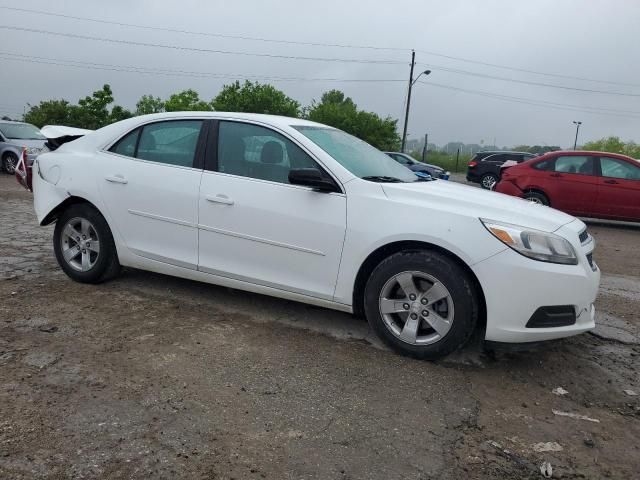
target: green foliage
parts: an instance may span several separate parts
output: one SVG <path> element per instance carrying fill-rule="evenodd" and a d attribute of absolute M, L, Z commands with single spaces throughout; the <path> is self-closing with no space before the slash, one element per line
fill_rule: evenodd
<path fill-rule="evenodd" d="M 345 131 L 361 139 L 382 150 L 398 150 L 400 143 L 400 138 L 397 131 L 397 121 L 389 117 L 383 118 L 374 113 L 359 110 L 351 98 L 345 97 L 344 93 L 338 90 L 331 90 L 323 94 L 319 103 L 315 102 L 306 111 L 307 118 L 313 121 L 326 124 Z"/>
<path fill-rule="evenodd" d="M 135 115 L 143 115 L 156 113 L 160 113 L 165 111 L 165 102 L 159 97 L 155 97 L 152 95 L 143 95 L 137 103 Z"/>
<path fill-rule="evenodd" d="M 561 150 L 560 146 L 544 146 L 536 145 L 532 146 L 524 145 L 518 145 L 513 148 L 513 151 L 522 152 L 526 152 L 534 154 L 544 154 L 553 151 Z"/>
<path fill-rule="evenodd" d="M 39 127 L 46 125 L 62 125 L 90 129 L 97 129 L 116 121 L 131 117 L 132 113 L 116 104 L 110 111 L 109 106 L 114 100 L 110 86 L 105 84 L 101 90 L 94 91 L 92 95 L 79 100 L 77 105 L 71 105 L 67 100 L 53 100 L 43 101 L 38 105 L 30 107 L 23 120 Z"/>
<path fill-rule="evenodd" d="M 210 104 L 200 99 L 198 93 L 192 89 L 188 89 L 181 92 L 171 95 L 165 103 L 164 107 L 166 112 L 185 111 L 211 111 L 212 107 Z"/>
<path fill-rule="evenodd" d="M 40 128 L 46 125 L 57 125 L 76 126 L 71 124 L 70 112 L 71 106 L 67 100 L 49 100 L 40 102 L 40 104 L 35 106 L 31 106 L 24 116 L 24 121 L 32 124 Z"/>
<path fill-rule="evenodd" d="M 282 115 L 292 117 L 297 117 L 300 113 L 300 104 L 296 101 L 289 97 L 281 91 L 270 85 L 247 81 L 242 84 L 238 81 L 231 84 L 223 86 L 221 92 L 213 99 L 212 104 L 214 110 L 228 112 L 240 112 Z"/>
<path fill-rule="evenodd" d="M 456 154 L 447 154 L 446 152 L 438 151 L 430 151 L 427 152 L 426 163 L 437 165 L 452 173 L 465 172 L 467 168 L 467 165 L 471 158 L 471 154 L 460 154 L 457 164 L 456 163 Z M 410 153 L 412 157 L 419 161 L 422 161 L 422 152 L 414 151 Z"/>
<path fill-rule="evenodd" d="M 640 158 L 640 145 L 632 141 L 626 142 L 621 141 L 619 137 L 611 136 L 596 141 L 588 142 L 583 145 L 582 149 L 585 150 L 600 151 L 604 152 L 617 153 L 627 155 L 633 158 Z"/>

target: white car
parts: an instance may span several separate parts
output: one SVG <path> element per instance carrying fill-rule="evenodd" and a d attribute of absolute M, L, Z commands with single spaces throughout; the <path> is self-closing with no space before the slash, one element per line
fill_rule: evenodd
<path fill-rule="evenodd" d="M 436 358 L 459 348 L 477 328 L 483 328 L 485 340 L 496 342 L 532 342 L 570 336 L 594 328 L 594 305 L 601 275 L 591 256 L 594 242 L 581 221 L 553 209 L 503 195 L 440 180 L 424 181 L 377 149 L 337 129 L 299 119 L 255 114 L 184 112 L 142 116 L 115 123 L 39 156 L 34 164 L 33 183 L 35 209 L 41 225 L 57 222 L 53 239 L 55 254 L 62 269 L 75 281 L 97 283 L 116 276 L 122 265 L 365 315 L 373 329 L 389 345 L 404 354 L 422 358 Z"/>

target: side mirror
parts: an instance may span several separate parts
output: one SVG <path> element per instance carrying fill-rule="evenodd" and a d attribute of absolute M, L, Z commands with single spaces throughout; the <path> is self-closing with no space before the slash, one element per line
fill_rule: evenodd
<path fill-rule="evenodd" d="M 296 169 L 290 169 L 288 177 L 289 183 L 295 185 L 300 185 L 310 187 L 317 191 L 329 193 L 330 192 L 337 192 L 340 190 L 333 180 L 325 176 L 320 170 L 313 168 L 300 168 Z"/>

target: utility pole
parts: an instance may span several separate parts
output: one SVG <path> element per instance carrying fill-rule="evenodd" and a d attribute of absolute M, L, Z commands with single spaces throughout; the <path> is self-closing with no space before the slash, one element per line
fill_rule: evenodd
<path fill-rule="evenodd" d="M 406 138 L 407 134 L 408 122 L 410 107 L 411 96 L 413 83 L 413 75 L 415 64 L 415 52 L 416 51 L 412 50 L 411 60 L 410 73 L 408 87 L 407 101 L 406 104 L 405 117 L 401 147 L 401 153 L 405 151 Z"/>
<path fill-rule="evenodd" d="M 426 163 L 427 152 L 428 146 L 428 133 L 425 133 L 425 140 L 423 149 L 422 158 L 423 163 Z"/>
<path fill-rule="evenodd" d="M 580 121 L 573 121 L 573 125 L 574 123 L 576 126 L 576 131 L 574 143 L 574 148 L 572 149 L 576 150 L 577 148 L 577 142 L 580 125 L 583 123 Z"/>
<path fill-rule="evenodd" d="M 456 154 L 456 166 L 455 171 L 457 174 L 458 170 L 458 164 L 459 160 L 460 148 L 458 147 Z"/>

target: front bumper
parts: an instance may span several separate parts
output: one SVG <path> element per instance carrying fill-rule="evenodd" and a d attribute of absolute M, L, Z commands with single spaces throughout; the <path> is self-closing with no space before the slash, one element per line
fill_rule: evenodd
<path fill-rule="evenodd" d="M 594 304 L 598 291 L 600 279 L 600 272 L 598 268 L 592 269 L 580 243 L 572 242 L 579 253 L 579 265 L 562 265 L 536 261 L 523 256 L 512 250 L 508 249 L 475 265 L 473 269 L 483 288 L 486 302 L 487 320 L 485 339 L 489 341 L 515 343 L 534 342 L 571 336 L 593 329 L 595 325 L 595 311 Z M 565 306 L 570 305 L 575 309 L 576 321 L 572 325 L 538 328 L 531 328 L 526 326 L 538 308 L 549 306 Z M 564 226 L 557 232 L 566 238 L 577 236 L 572 227 Z"/>

